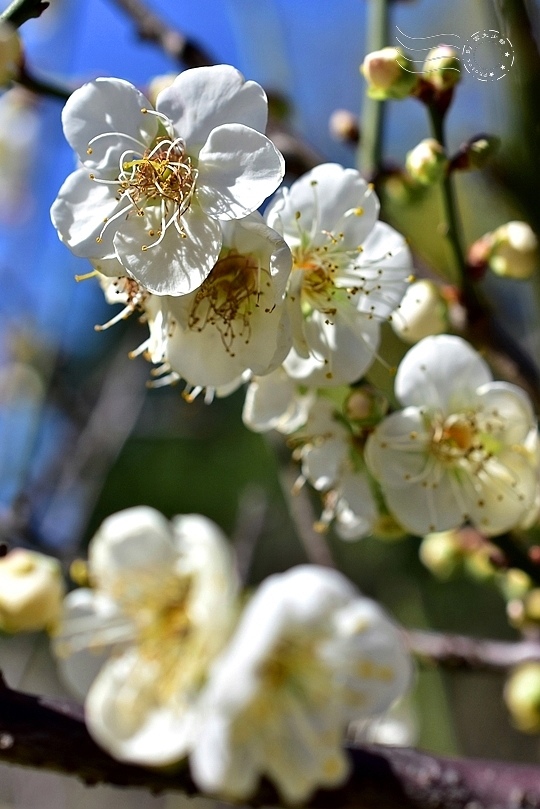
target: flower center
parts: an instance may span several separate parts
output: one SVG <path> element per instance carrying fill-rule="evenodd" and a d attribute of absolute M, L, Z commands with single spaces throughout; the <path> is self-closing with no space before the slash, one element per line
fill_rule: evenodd
<path fill-rule="evenodd" d="M 452 463 L 461 459 L 470 457 L 475 451 L 483 454 L 483 446 L 478 434 L 478 427 L 475 416 L 459 414 L 450 417 L 443 421 L 435 423 L 432 439 L 432 450 L 439 460 L 445 463 Z"/>
<path fill-rule="evenodd" d="M 145 206 L 162 202 L 177 206 L 178 216 L 185 212 L 189 206 L 195 186 L 197 173 L 190 158 L 185 153 L 185 148 L 181 140 L 162 139 L 152 150 L 146 150 L 142 158 L 123 162 L 118 179 L 123 193 L 133 201 L 136 208 L 141 201 Z"/>
<path fill-rule="evenodd" d="M 264 271 L 257 259 L 250 255 L 242 255 L 231 249 L 228 255 L 221 258 L 196 293 L 194 302 L 189 316 L 188 325 L 191 330 L 200 332 L 208 325 L 214 326 L 219 331 L 224 347 L 231 356 L 235 356 L 231 349 L 234 341 L 238 337 L 248 343 L 251 336 L 251 317 L 258 307 L 261 294 L 260 285 L 260 274 Z"/>
<path fill-rule="evenodd" d="M 159 244 L 170 226 L 174 225 L 180 236 L 185 237 L 180 218 L 189 208 L 195 190 L 198 172 L 186 152 L 184 141 L 180 138 L 173 139 L 160 135 L 151 149 L 146 149 L 142 155 L 130 160 L 125 159 L 131 154 L 138 154 L 132 150 L 125 150 L 120 159 L 118 175 L 115 180 L 107 180 L 90 173 L 90 179 L 102 184 L 117 186 L 117 201 L 128 203 L 109 218 L 105 218 L 103 227 L 96 239 L 98 243 L 102 242 L 104 232 L 117 218 L 129 216 L 134 210 L 139 217 L 145 216 L 145 208 L 155 207 L 158 211 L 158 226 L 147 231 L 150 237 L 156 237 L 155 241 L 142 245 L 141 249 L 145 251 Z M 89 144 L 89 154 L 93 150 Z"/>

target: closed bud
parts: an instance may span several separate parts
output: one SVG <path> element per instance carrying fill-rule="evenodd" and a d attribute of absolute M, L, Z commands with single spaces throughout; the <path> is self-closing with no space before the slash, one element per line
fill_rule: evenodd
<path fill-rule="evenodd" d="M 527 223 L 520 221 L 511 221 L 500 227 L 491 234 L 491 242 L 492 246 L 488 260 L 489 266 L 493 272 L 504 277 L 523 280 L 531 277 L 538 265 L 538 242 L 535 234 Z"/>
<path fill-rule="evenodd" d="M 379 391 L 363 386 L 364 387 L 354 388 L 348 396 L 344 404 L 344 414 L 349 421 L 355 422 L 361 424 L 371 424 L 380 421 L 386 413 L 388 409 L 388 399 Z"/>
<path fill-rule="evenodd" d="M 338 109 L 333 112 L 329 121 L 329 127 L 330 133 L 334 139 L 341 142 L 354 144 L 358 142 L 359 138 L 359 128 L 358 117 L 347 109 Z"/>
<path fill-rule="evenodd" d="M 40 630 L 53 628 L 60 614 L 62 601 L 64 594 L 64 586 L 59 563 L 56 559 L 34 552 L 23 549 L 15 549 L 0 559 L 0 630 L 11 633 Z"/>
<path fill-rule="evenodd" d="M 152 105 L 156 107 L 157 96 L 164 90 L 171 86 L 179 73 L 169 73 L 167 74 L 161 74 L 154 77 L 150 82 L 147 88 L 147 96 Z"/>
<path fill-rule="evenodd" d="M 495 136 L 478 136 L 467 143 L 467 155 L 469 163 L 469 167 L 474 168 L 480 168 L 484 167 L 498 149 L 501 141 Z"/>
<path fill-rule="evenodd" d="M 366 56 L 360 69 L 368 83 L 368 96 L 377 100 L 396 99 L 401 99 L 411 95 L 412 91 L 417 86 L 418 77 L 414 70 L 414 66 L 411 60 L 400 48 L 388 47 L 371 53 Z"/>
<path fill-rule="evenodd" d="M 423 185 L 431 185 L 441 180 L 444 176 L 447 170 L 448 162 L 445 152 L 441 144 L 436 140 L 432 138 L 427 138 L 422 141 L 407 154 L 406 161 L 406 168 L 411 178 Z"/>
<path fill-rule="evenodd" d="M 540 729 L 540 662 L 532 661 L 518 666 L 512 673 L 507 681 L 504 691 L 504 700 L 510 713 L 513 724 L 520 730 L 527 733 L 538 733 Z"/>
<path fill-rule="evenodd" d="M 422 541 L 419 552 L 420 558 L 424 565 L 436 576 L 441 579 L 448 579 L 460 569 L 463 558 L 463 550 L 457 531 L 444 531 L 427 534 Z"/>
<path fill-rule="evenodd" d="M 391 325 L 395 333 L 403 340 L 408 343 L 415 343 L 427 336 L 443 333 L 448 329 L 448 306 L 439 289 L 431 280 L 423 279 L 410 284 L 400 304 L 391 316 Z"/>
<path fill-rule="evenodd" d="M 452 47 L 445 45 L 441 45 L 429 51 L 423 66 L 423 79 L 429 83 L 433 88 L 439 92 L 444 92 L 449 90 L 459 82 L 461 77 L 461 64 L 456 51 Z"/>

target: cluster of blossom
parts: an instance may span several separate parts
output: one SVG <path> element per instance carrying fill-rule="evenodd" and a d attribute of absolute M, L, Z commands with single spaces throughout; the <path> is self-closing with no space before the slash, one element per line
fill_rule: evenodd
<path fill-rule="evenodd" d="M 445 316 L 435 316 L 433 284 L 415 285 L 412 307 L 419 306 L 421 325 L 411 312 L 411 256 L 402 235 L 378 220 L 379 199 L 357 171 L 334 164 L 321 164 L 273 196 L 262 217 L 256 210 L 282 181 L 283 158 L 262 132 L 266 124 L 266 97 L 258 84 L 246 81 L 233 67 L 221 66 L 185 71 L 157 95 L 156 109 L 128 82 L 100 78 L 74 92 L 63 111 L 64 131 L 83 164 L 63 184 L 51 214 L 61 239 L 78 255 L 91 259 L 109 301 L 125 305 L 104 327 L 140 309 L 150 334 L 137 351 L 155 363 L 156 385 L 185 380 L 187 397 L 225 395 L 250 380 L 244 413 L 245 424 L 258 432 L 274 428 L 290 436 L 305 479 L 323 494 L 322 528 L 335 519 L 338 532 L 348 539 L 401 528 L 417 534 L 450 529 L 469 521 L 485 534 L 499 534 L 530 518 L 537 496 L 536 425 L 526 394 L 513 385 L 493 381 L 487 365 L 462 338 L 440 334 L 423 339 L 406 354 L 395 376 L 395 397 L 405 410 L 386 415 L 383 398 L 365 386 L 355 388 L 377 358 L 381 321 L 394 321 L 396 331 L 412 341 L 445 329 Z"/>
<path fill-rule="evenodd" d="M 246 602 L 241 600 L 228 542 L 216 525 L 200 515 L 178 516 L 171 522 L 149 507 L 135 507 L 107 518 L 89 545 L 88 586 L 68 594 L 54 644 L 65 679 L 85 701 L 86 724 L 94 738 L 116 758 L 149 766 L 166 766 L 188 757 L 194 781 L 205 791 L 239 801 L 253 795 L 262 774 L 273 780 L 286 802 L 304 801 L 316 788 L 336 786 L 346 779 L 350 765 L 343 746 L 348 723 L 376 715 L 387 709 L 411 682 L 411 663 L 399 630 L 375 603 L 361 595 L 338 571 L 303 565 L 268 578 Z"/>

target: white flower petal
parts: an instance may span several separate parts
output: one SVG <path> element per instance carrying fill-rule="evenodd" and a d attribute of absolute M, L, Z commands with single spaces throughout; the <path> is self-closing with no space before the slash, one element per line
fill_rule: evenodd
<path fill-rule="evenodd" d="M 74 91 L 66 103 L 62 113 L 62 122 L 66 138 L 85 166 L 97 168 L 105 166 L 111 169 L 118 166 L 120 157 L 125 150 L 136 148 L 141 153 L 151 144 L 157 133 L 159 121 L 155 115 L 141 113 L 142 109 L 152 109 L 152 105 L 139 90 L 125 80 L 113 78 L 98 78 Z M 101 137 L 92 143 L 89 155 L 89 141 L 107 133 L 107 137 Z"/>
<path fill-rule="evenodd" d="M 213 129 L 199 155 L 199 171 L 196 194 L 199 202 L 208 215 L 221 219 L 241 218 L 256 210 L 281 182 L 285 171 L 283 157 L 270 140 L 257 131 L 241 124 L 226 124 Z"/>
<path fill-rule="evenodd" d="M 492 381 L 492 375 L 487 365 L 477 352 L 462 338 L 450 335 L 438 335 L 425 338 L 408 351 L 399 366 L 395 382 L 395 393 L 402 405 L 412 405 L 436 408 L 447 414 L 466 407 L 476 400 L 476 391 L 478 387 Z"/>
<path fill-rule="evenodd" d="M 151 236 L 148 231 L 153 230 L 156 234 L 161 226 L 157 211 L 147 208 L 143 217 L 132 214 L 117 231 L 114 240 L 114 246 L 118 258 L 132 276 L 147 290 L 157 295 L 184 296 L 199 287 L 215 264 L 221 247 L 221 229 L 219 223 L 209 217 L 196 205 L 192 205 L 181 218 L 179 223 L 185 235 L 181 236 L 173 223 L 157 244 L 157 235 Z M 143 245 L 147 246 L 148 250 L 142 250 Z"/>
<path fill-rule="evenodd" d="M 133 650 L 108 661 L 92 684 L 85 703 L 85 716 L 88 729 L 95 740 L 119 760 L 124 760 L 149 766 L 163 766 L 177 761 L 185 755 L 189 748 L 194 731 L 194 715 L 190 706 L 182 704 L 179 694 L 178 705 L 161 702 L 156 696 L 155 680 L 160 674 L 158 662 L 139 657 Z"/>
<path fill-rule="evenodd" d="M 321 164 L 305 174 L 290 187 L 289 191 L 282 190 L 269 205 L 265 214 L 268 224 L 283 234 L 290 245 L 299 242 L 299 228 L 312 235 L 312 245 L 322 245 L 328 241 L 324 231 L 336 234 L 343 233 L 343 249 L 353 249 L 362 244 L 375 224 L 379 210 L 379 203 L 376 194 L 356 170 L 344 168 L 336 163 Z M 296 216 L 298 211 L 301 215 L 299 221 Z"/>
<path fill-rule="evenodd" d="M 65 180 L 51 209 L 51 220 L 61 239 L 75 255 L 87 258 L 111 258 L 114 254 L 112 241 L 115 231 L 114 227 L 104 228 L 104 220 L 113 216 L 126 205 L 117 200 L 112 186 L 95 182 L 90 179 L 88 170 L 83 168 L 74 172 Z M 102 241 L 98 244 L 97 239 L 103 229 Z"/>
<path fill-rule="evenodd" d="M 313 398 L 314 394 L 309 392 L 305 395 L 299 393 L 296 385 L 281 367 L 269 374 L 253 379 L 247 390 L 243 412 L 243 420 L 248 428 L 256 432 L 264 432 L 274 429 L 285 434 L 290 434 L 305 424 Z"/>
<path fill-rule="evenodd" d="M 491 382 L 479 388 L 477 392 L 478 408 L 482 410 L 482 415 L 490 421 L 490 425 L 495 437 L 508 445 L 518 443 L 523 443 L 531 431 L 535 429 L 535 417 L 530 401 L 524 391 L 515 385 L 503 382 Z"/>
<path fill-rule="evenodd" d="M 422 482 L 413 482 L 406 488 L 382 487 L 388 507 L 405 529 L 418 536 L 422 536 L 430 532 L 448 530 L 458 527 L 466 521 L 468 515 L 467 504 L 456 498 L 456 489 L 451 470 L 435 480 L 426 477 Z"/>
<path fill-rule="evenodd" d="M 263 89 L 255 81 L 246 81 L 237 69 L 228 65 L 217 65 L 187 70 L 181 73 L 170 86 L 158 95 L 156 107 L 172 121 L 178 134 L 187 142 L 190 151 L 201 147 L 206 141 L 211 131 L 219 125 L 236 123 L 243 124 L 261 132 L 265 131 L 267 116 L 267 100 Z"/>
<path fill-rule="evenodd" d="M 288 374 L 293 378 L 314 387 L 336 386 L 353 382 L 362 377 L 373 361 L 379 344 L 380 328 L 376 320 L 364 316 L 356 317 L 347 313 L 347 307 L 343 306 L 334 314 L 332 323 L 328 322 L 328 315 L 316 310 L 304 321 L 304 333 L 312 355 L 305 360 L 294 349 L 283 363 Z"/>
<path fill-rule="evenodd" d="M 418 408 L 410 407 L 392 414 L 379 423 L 367 440 L 364 457 L 369 470 L 383 485 L 395 488 L 409 486 L 411 479 L 422 480 L 427 476 L 432 465 L 429 458 L 431 434 L 425 428 L 424 420 Z"/>

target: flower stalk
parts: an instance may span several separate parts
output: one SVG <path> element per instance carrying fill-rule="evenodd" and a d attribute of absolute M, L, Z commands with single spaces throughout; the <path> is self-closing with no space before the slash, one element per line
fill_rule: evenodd
<path fill-rule="evenodd" d="M 361 122 L 361 133 L 357 157 L 357 167 L 364 177 L 369 180 L 373 180 L 377 175 L 381 167 L 384 123 L 386 108 L 386 103 L 366 96 L 363 104 Z M 389 23 L 388 0 L 372 0 L 367 5 L 367 26 L 366 49 L 367 53 L 380 50 L 387 44 Z"/>

